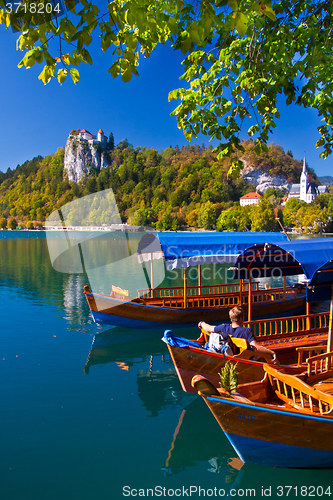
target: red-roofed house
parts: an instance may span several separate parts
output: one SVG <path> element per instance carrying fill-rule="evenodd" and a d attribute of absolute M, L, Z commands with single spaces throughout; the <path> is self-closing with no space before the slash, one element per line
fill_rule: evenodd
<path fill-rule="evenodd" d="M 257 192 L 250 192 L 240 198 L 240 205 L 242 206 L 258 204 L 261 198 L 263 197 Z"/>
<path fill-rule="evenodd" d="M 90 141 L 88 140 L 92 140 L 96 139 L 96 136 L 92 134 L 88 131 L 84 129 L 80 131 L 79 136 L 81 138 Z"/>

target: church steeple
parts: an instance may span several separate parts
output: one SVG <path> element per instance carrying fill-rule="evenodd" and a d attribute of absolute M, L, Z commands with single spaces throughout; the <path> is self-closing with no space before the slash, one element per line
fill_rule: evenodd
<path fill-rule="evenodd" d="M 306 167 L 306 161 L 305 156 L 304 154 L 303 167 L 300 180 L 300 199 L 304 201 L 307 201 L 308 181 L 308 175 Z"/>

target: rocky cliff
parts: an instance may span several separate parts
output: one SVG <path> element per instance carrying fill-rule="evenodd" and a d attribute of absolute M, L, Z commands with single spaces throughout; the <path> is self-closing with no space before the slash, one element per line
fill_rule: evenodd
<path fill-rule="evenodd" d="M 109 165 L 108 155 L 104 149 L 98 144 L 70 135 L 67 140 L 65 149 L 64 160 L 64 169 L 68 176 L 69 181 L 77 183 L 82 180 L 85 175 L 89 173 L 92 168 L 99 170 Z"/>
<path fill-rule="evenodd" d="M 284 191 L 290 191 L 291 183 L 287 181 L 287 178 L 282 176 L 271 176 L 268 172 L 263 169 L 254 167 L 244 160 L 244 168 L 241 172 L 242 178 L 248 183 L 253 184 L 257 191 L 264 193 L 266 192 L 268 188 L 275 188 Z"/>

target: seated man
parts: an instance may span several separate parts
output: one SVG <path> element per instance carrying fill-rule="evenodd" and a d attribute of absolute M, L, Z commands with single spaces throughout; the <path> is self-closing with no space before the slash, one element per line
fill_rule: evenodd
<path fill-rule="evenodd" d="M 242 308 L 238 306 L 236 306 L 229 311 L 230 321 L 231 319 L 231 325 L 227 324 L 222 324 L 218 326 L 213 326 L 208 324 L 202 321 L 198 323 L 198 327 L 201 328 L 209 333 L 222 333 L 227 334 L 233 337 L 246 339 L 251 349 L 258 352 L 258 354 L 263 353 L 270 354 L 272 357 L 272 362 L 275 364 L 279 364 L 275 352 L 262 346 L 257 342 L 253 333 L 251 329 L 247 327 L 242 326 L 244 322 L 244 316 Z"/>

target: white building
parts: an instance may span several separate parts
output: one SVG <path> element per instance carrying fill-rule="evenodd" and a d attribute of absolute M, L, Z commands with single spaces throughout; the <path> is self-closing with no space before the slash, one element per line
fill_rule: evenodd
<path fill-rule="evenodd" d="M 303 167 L 300 179 L 300 184 L 292 184 L 288 196 L 288 200 L 291 198 L 298 198 L 306 202 L 306 203 L 310 203 L 314 200 L 317 195 L 328 192 L 327 186 L 318 186 L 314 183 L 309 183 L 308 178 L 308 173 L 306 167 L 305 156 L 303 162 Z"/>
<path fill-rule="evenodd" d="M 258 204 L 261 198 L 263 197 L 257 192 L 250 192 L 240 198 L 240 205 L 242 206 Z"/>
<path fill-rule="evenodd" d="M 107 142 L 107 138 L 104 134 L 103 130 L 101 128 L 98 132 L 97 137 L 96 139 L 96 135 L 92 134 L 88 131 L 84 129 L 82 130 L 81 130 L 77 136 L 77 138 L 83 140 L 83 141 L 87 141 L 91 144 L 99 144 L 104 147 L 106 146 Z"/>

